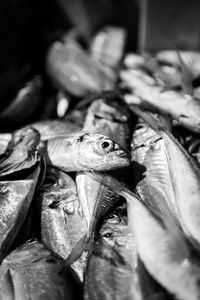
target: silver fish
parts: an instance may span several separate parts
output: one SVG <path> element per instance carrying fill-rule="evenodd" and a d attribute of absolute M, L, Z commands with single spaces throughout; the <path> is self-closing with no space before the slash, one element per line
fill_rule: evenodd
<path fill-rule="evenodd" d="M 17 132 L 13 139 L 12 144 L 10 144 L 10 148 L 5 154 L 1 156 L 0 173 L 0 187 L 1 201 L 0 205 L 1 209 L 0 218 L 0 261 L 4 257 L 12 244 L 22 225 L 25 219 L 35 192 L 36 186 L 41 184 L 44 174 L 42 159 L 36 148 L 39 142 L 38 132 L 30 128 L 22 132 Z M 13 143 L 15 139 L 17 143 Z"/>
<path fill-rule="evenodd" d="M 43 185 L 39 191 L 39 196 L 37 201 L 39 210 L 41 210 L 41 241 L 56 253 L 64 259 L 69 255 L 72 249 L 77 243 L 83 235 L 87 233 L 87 229 L 85 219 L 82 217 L 79 205 L 79 201 L 75 182 L 70 176 L 65 173 L 54 168 L 48 168 L 45 180 Z M 82 259 L 74 263 L 74 269 L 78 272 L 79 276 L 83 275 L 84 260 Z"/>
<path fill-rule="evenodd" d="M 50 299 L 64 299 L 82 299 L 82 293 L 80 283 L 76 277 L 74 277 L 72 271 L 63 267 L 63 260 L 42 244 L 35 240 L 36 241 L 30 241 L 10 253 L 4 260 L 0 268 L 0 299 L 19 299 L 23 300 L 28 299 L 32 299 L 36 300 L 43 299 L 45 300 Z"/>
<path fill-rule="evenodd" d="M 46 146 L 45 153 L 48 164 L 55 166 L 67 172 L 76 171 L 103 170 L 117 169 L 118 168 L 128 166 L 130 162 L 130 157 L 129 153 L 108 137 L 98 134 L 87 133 L 77 134 L 74 133 L 73 135 L 63 138 L 57 138 L 46 141 Z"/>

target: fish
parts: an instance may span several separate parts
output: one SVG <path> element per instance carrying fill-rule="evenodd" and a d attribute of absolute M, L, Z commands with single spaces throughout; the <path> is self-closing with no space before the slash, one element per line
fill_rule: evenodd
<path fill-rule="evenodd" d="M 30 128 L 25 131 L 17 131 L 13 136 L 12 143 L 9 144 L 8 151 L 0 157 L 0 190 L 1 198 L 0 205 L 1 209 L 0 218 L 0 261 L 4 258 L 12 245 L 24 222 L 33 198 L 35 191 L 42 183 L 45 171 L 46 170 L 44 161 L 36 148 L 39 142 L 39 133 Z"/>
<path fill-rule="evenodd" d="M 168 159 L 168 163 L 174 190 L 177 207 L 179 214 L 179 219 L 183 230 L 188 237 L 189 238 L 197 243 L 197 248 L 199 248 L 200 237 L 199 232 L 199 219 L 200 205 L 199 201 L 200 181 L 200 169 L 199 165 L 185 150 L 175 138 L 165 128 L 158 118 L 156 119 L 151 115 L 147 113 L 137 110 L 141 117 L 155 130 L 160 134 L 164 142 L 166 149 L 166 154 Z"/>
<path fill-rule="evenodd" d="M 130 162 L 130 154 L 111 139 L 105 136 L 100 134 L 86 133 L 75 133 L 64 138 L 58 138 L 47 140 L 45 146 L 44 154 L 48 165 L 52 165 L 66 172 L 84 171 L 91 170 L 104 170 L 115 169 L 128 166 Z"/>
<path fill-rule="evenodd" d="M 92 57 L 99 61 L 103 64 L 107 66 L 109 66 L 117 71 L 118 68 L 123 56 L 126 40 L 126 32 L 124 28 L 111 26 L 107 26 L 100 29 L 91 40 L 89 51 L 90 51 Z"/>
<path fill-rule="evenodd" d="M 136 240 L 136 246 L 139 256 L 150 275 L 159 283 L 172 295 L 179 299 L 183 300 L 190 299 L 194 300 L 199 299 L 199 295 L 200 291 L 199 286 L 199 276 L 198 253 L 196 261 L 192 256 L 192 252 L 194 254 L 192 247 L 170 211 L 166 205 L 166 214 L 161 216 L 147 203 L 143 201 L 140 197 L 131 191 L 117 180 L 110 176 L 105 181 L 105 175 L 99 174 L 96 178 L 103 183 L 104 182 L 111 189 L 127 200 L 128 224 L 130 233 L 132 233 Z"/>
<path fill-rule="evenodd" d="M 132 159 L 139 164 L 143 166 L 143 170 L 141 167 L 137 173 L 133 164 L 133 174 L 137 177 L 133 180 L 138 183 L 137 184 L 135 189 L 140 196 L 143 200 L 143 201 L 151 203 L 152 207 L 156 210 L 161 214 L 165 213 L 165 205 L 167 204 L 174 216 L 179 220 L 179 214 L 176 200 L 176 196 L 174 188 L 174 178 L 171 174 L 169 159 L 167 153 L 166 145 L 160 134 L 151 127 L 145 122 L 140 119 L 133 133 L 131 147 L 132 145 Z M 159 196 L 158 198 L 157 193 Z"/>
<path fill-rule="evenodd" d="M 106 134 L 110 138 L 114 139 L 121 146 L 125 149 L 129 150 L 130 139 L 132 126 L 131 123 L 131 111 L 122 98 L 118 94 L 113 92 L 103 93 L 101 98 L 95 99 L 89 107 L 88 110 L 84 125 L 83 130 L 91 133 Z M 79 198 L 83 212 L 87 220 L 88 226 L 89 226 L 97 196 L 100 187 L 99 183 L 93 180 L 85 173 L 79 172 L 76 176 L 76 180 Z M 120 170 L 120 176 L 121 178 L 124 171 Z"/>
<path fill-rule="evenodd" d="M 200 134 L 200 104 L 199 100 L 181 91 L 169 90 L 163 91 L 162 87 L 157 85 L 154 83 L 148 84 L 142 80 L 141 76 L 136 74 L 138 72 L 122 71 L 121 74 L 121 78 L 131 89 L 134 95 L 130 94 L 125 95 L 125 99 L 129 104 L 133 104 L 137 105 L 142 108 L 153 112 L 165 115 L 170 115 L 171 117 L 177 124 L 186 128 L 197 134 Z"/>
<path fill-rule="evenodd" d="M 30 168 L 33 166 L 39 161 L 41 157 L 39 151 L 38 153 L 37 147 L 40 141 L 40 137 L 39 132 L 30 127 L 24 129 L 20 129 L 14 132 L 5 152 L 0 156 L 0 178 L 14 173 L 13 172 L 21 171 Z"/>
<path fill-rule="evenodd" d="M 36 122 L 33 123 L 28 126 L 30 126 L 34 128 L 39 132 L 41 137 L 41 141 L 45 141 L 50 139 L 58 137 L 62 137 L 67 136 L 73 132 L 80 132 L 82 128 L 79 126 L 77 124 L 58 119 L 50 119 L 48 120 L 43 120 Z"/>
<path fill-rule="evenodd" d="M 7 299 L 5 298 L 14 299 L 56 299 L 82 299 L 82 289 L 77 277 L 73 273 L 71 269 L 65 269 L 63 266 L 63 260 L 52 251 L 38 241 L 36 240 L 29 240 L 28 242 L 22 245 L 10 253 L 3 261 L 0 268 L 0 299 Z"/>
<path fill-rule="evenodd" d="M 200 56 L 198 52 L 192 51 L 180 51 L 179 49 L 179 52 L 183 60 L 186 64 L 188 67 L 193 78 L 198 77 L 200 74 Z M 157 61 L 163 63 L 177 67 L 180 67 L 180 61 L 176 51 L 170 50 L 164 50 L 157 53 L 156 52 L 155 58 Z"/>
<path fill-rule="evenodd" d="M 1 133 L 0 136 L 0 155 L 4 153 L 6 150 L 9 142 L 12 138 L 12 134 L 10 133 Z"/>
<path fill-rule="evenodd" d="M 40 223 L 41 241 L 65 260 L 73 248 L 83 235 L 87 233 L 87 229 L 85 220 L 82 216 L 79 205 L 79 201 L 75 182 L 71 176 L 53 167 L 49 167 L 47 170 L 46 176 L 43 184 L 38 193 L 37 205 L 40 216 Z M 83 257 L 72 266 L 82 280 L 83 275 L 84 261 Z"/>
<path fill-rule="evenodd" d="M 91 92 L 100 92 L 103 90 L 110 90 L 114 89 L 116 83 L 117 77 L 114 71 L 99 62 L 89 55 L 78 42 L 74 39 L 70 38 L 71 39 L 66 39 L 64 43 L 57 41 L 51 46 L 47 54 L 46 61 L 46 69 L 47 73 L 54 81 L 59 87 L 73 95 L 79 97 L 87 96 L 86 95 Z"/>
<path fill-rule="evenodd" d="M 101 189 L 98 194 L 98 203 L 94 212 L 89 234 L 88 239 L 89 244 L 88 249 L 87 264 L 85 273 L 84 290 L 85 299 L 135 299 L 139 300 L 146 299 L 171 299 L 168 294 L 162 288 L 147 272 L 145 268 L 138 261 L 138 255 L 134 236 L 131 234 L 127 225 L 127 215 L 124 195 L 127 193 L 123 193 L 123 197 L 117 197 L 114 187 L 117 182 L 118 184 L 117 191 L 118 192 L 118 186 L 120 190 L 119 194 L 122 195 L 119 181 L 114 179 L 114 183 L 110 186 L 110 179 L 112 182 L 112 177 L 105 180 L 105 177 L 98 173 L 95 179 L 101 181 Z M 90 176 L 94 177 L 94 173 Z"/>

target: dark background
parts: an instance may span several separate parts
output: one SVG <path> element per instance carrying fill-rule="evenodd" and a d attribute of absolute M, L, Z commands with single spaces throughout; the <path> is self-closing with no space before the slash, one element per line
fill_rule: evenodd
<path fill-rule="evenodd" d="M 83 34 L 88 38 L 102 25 L 108 24 L 121 25 L 125 27 L 129 33 L 127 47 L 131 50 L 135 50 L 137 38 L 137 27 L 138 9 L 135 0 L 100 0 L 96 1 L 90 0 L 0 0 L 0 36 L 1 40 L 0 55 L 0 110 L 2 110 L 9 102 L 26 77 L 38 72 L 43 72 L 45 54 L 50 44 L 59 37 L 61 33 L 75 26 L 80 28 Z"/>

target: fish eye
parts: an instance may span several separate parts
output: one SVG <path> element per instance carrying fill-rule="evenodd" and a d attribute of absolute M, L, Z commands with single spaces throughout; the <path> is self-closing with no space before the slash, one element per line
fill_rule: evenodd
<path fill-rule="evenodd" d="M 112 141 L 110 140 L 104 140 L 101 144 L 101 148 L 105 151 L 109 151 L 113 149 L 114 147 L 114 145 Z"/>
<path fill-rule="evenodd" d="M 135 130 L 136 131 L 145 132 L 146 130 L 146 125 L 141 123 L 140 123 L 136 125 Z"/>
<path fill-rule="evenodd" d="M 114 214 L 110 214 L 108 217 L 107 221 L 110 223 L 119 223 L 120 221 L 120 219 L 118 215 Z"/>
<path fill-rule="evenodd" d="M 114 233 L 109 229 L 106 229 L 102 231 L 101 236 L 104 238 L 113 238 L 114 237 Z"/>
<path fill-rule="evenodd" d="M 48 188 L 53 186 L 57 184 L 57 180 L 56 177 L 53 176 L 53 175 L 50 175 L 46 176 L 46 177 L 43 184 L 43 188 Z"/>

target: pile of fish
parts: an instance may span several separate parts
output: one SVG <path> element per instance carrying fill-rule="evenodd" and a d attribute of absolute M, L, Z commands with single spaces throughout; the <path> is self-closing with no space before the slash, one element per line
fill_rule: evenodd
<path fill-rule="evenodd" d="M 11 104 L 0 115 L 0 122 L 8 122 L 21 114 L 23 118 L 16 121 L 16 130 L 0 134 L 0 285 L 0 299 L 34 299 L 139 300 L 196 300 L 200 299 L 200 118 L 200 53 L 172 50 L 159 52 L 153 55 L 125 54 L 126 33 L 122 28 L 107 27 L 100 30 L 90 42 L 83 40 L 78 31 L 69 32 L 51 45 L 46 56 L 46 73 L 52 89 L 44 93 L 42 77 L 38 75 L 21 89 Z M 46 101 L 49 108 L 43 115 L 41 111 L 33 123 L 31 115 L 41 101 Z"/>

